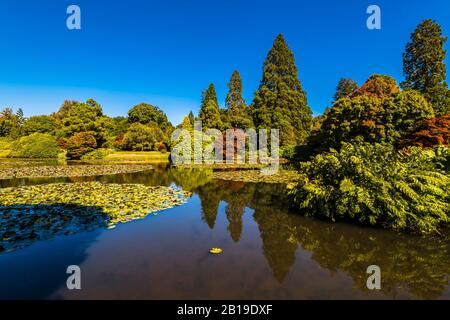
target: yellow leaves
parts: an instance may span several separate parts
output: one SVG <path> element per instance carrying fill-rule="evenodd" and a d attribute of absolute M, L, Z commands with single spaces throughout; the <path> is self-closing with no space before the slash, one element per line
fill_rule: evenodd
<path fill-rule="evenodd" d="M 112 230 L 116 224 L 142 219 L 149 215 L 161 210 L 167 209 L 185 203 L 190 193 L 167 187 L 153 187 L 136 184 L 105 184 L 97 182 L 86 182 L 82 183 L 70 183 L 48 184 L 0 189 L 0 238 L 12 239 L 6 244 L 0 242 L 7 250 L 12 250 L 25 244 L 31 243 L 37 239 L 54 236 L 60 234 L 70 234 L 92 228 L 105 227 Z M 11 233 L 5 234 L 4 229 Z"/>
<path fill-rule="evenodd" d="M 209 252 L 212 254 L 220 254 L 224 251 L 220 248 L 211 248 Z"/>
<path fill-rule="evenodd" d="M 38 166 L 28 167 L 10 168 L 0 169 L 0 180 L 6 179 L 21 178 L 53 177 L 73 177 L 96 176 L 108 175 L 126 173 L 132 173 L 154 169 L 151 165 L 74 165 L 72 166 Z"/>
<path fill-rule="evenodd" d="M 340 191 L 345 192 L 350 192 L 354 190 L 354 186 L 353 182 L 349 179 L 345 178 L 345 179 L 341 181 L 340 187 Z"/>

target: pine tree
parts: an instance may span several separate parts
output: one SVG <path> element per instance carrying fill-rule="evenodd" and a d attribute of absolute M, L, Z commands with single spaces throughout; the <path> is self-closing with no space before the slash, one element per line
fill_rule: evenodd
<path fill-rule="evenodd" d="M 230 81 L 228 85 L 229 90 L 226 99 L 226 107 L 231 113 L 238 114 L 242 113 L 246 106 L 245 101 L 242 96 L 242 82 L 241 77 L 238 71 L 233 71 Z"/>
<path fill-rule="evenodd" d="M 304 143 L 309 134 L 312 120 L 311 110 L 307 105 L 306 95 L 298 78 L 298 72 L 293 55 L 281 33 L 275 40 L 273 46 L 270 50 L 264 63 L 263 70 L 263 76 L 259 88 L 255 94 L 252 110 L 254 123 L 259 128 L 271 128 L 280 130 L 280 138 L 282 146 L 301 144 Z"/>
<path fill-rule="evenodd" d="M 413 89 L 422 93 L 433 106 L 437 115 L 441 115 L 450 113 L 450 95 L 447 83 L 445 82 L 446 78 L 446 67 L 444 62 L 446 55 L 446 51 L 444 47 L 448 37 L 443 36 L 441 26 L 433 20 L 428 19 L 419 24 L 415 31 L 414 31 L 403 55 L 403 71 L 406 79 L 402 86 L 403 89 Z"/>
<path fill-rule="evenodd" d="M 203 129 L 210 129 L 214 128 L 218 129 L 222 129 L 223 126 L 216 93 L 214 85 L 211 83 L 208 88 L 204 91 L 200 110 L 199 114 L 199 118 L 202 122 Z"/>
<path fill-rule="evenodd" d="M 349 78 L 341 78 L 338 83 L 334 97 L 334 101 L 336 101 L 340 99 L 345 97 L 349 97 L 354 91 L 358 89 L 358 85 L 357 84 L 353 79 Z"/>
<path fill-rule="evenodd" d="M 242 95 L 242 82 L 241 77 L 238 71 L 234 71 L 228 84 L 229 90 L 226 99 L 226 107 L 227 107 L 225 116 L 227 125 L 232 128 L 244 129 L 248 128 L 253 127 L 253 122 L 249 114 L 248 108 Z"/>
<path fill-rule="evenodd" d="M 192 126 L 194 125 L 195 119 L 194 115 L 192 111 L 190 111 L 188 115 L 188 117 L 189 121 Z"/>

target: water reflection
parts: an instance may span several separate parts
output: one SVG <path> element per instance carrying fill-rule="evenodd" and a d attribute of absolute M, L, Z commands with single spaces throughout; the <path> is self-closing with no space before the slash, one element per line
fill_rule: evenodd
<path fill-rule="evenodd" d="M 366 283 L 367 277 L 366 270 L 369 265 L 380 265 L 382 272 L 382 292 L 394 298 L 399 290 L 406 290 L 416 297 L 426 299 L 435 299 L 440 297 L 448 285 L 450 276 L 450 242 L 444 238 L 416 237 L 387 231 L 342 224 L 330 224 L 297 216 L 286 210 L 284 190 L 279 186 L 247 184 L 219 181 L 212 182 L 198 191 L 203 204 L 213 202 L 216 208 L 218 199 L 227 203 L 226 213 L 229 223 L 228 229 L 233 240 L 238 242 L 242 229 L 242 217 L 245 207 L 254 209 L 253 219 L 258 224 L 263 246 L 264 255 L 276 279 L 282 284 L 295 262 L 296 252 L 299 246 L 303 249 L 312 253 L 312 258 L 322 267 L 334 273 L 342 271 L 349 275 L 360 290 L 367 291 Z M 211 219 L 208 224 L 213 226 L 215 213 L 209 212 Z M 208 198 L 208 193 L 215 196 Z"/>
<path fill-rule="evenodd" d="M 0 253 L 5 252 L 11 252 L 31 245 L 36 242 L 50 240 L 60 235 L 69 235 L 93 230 L 106 227 L 108 218 L 101 208 L 95 207 L 60 204 L 55 204 L 53 205 L 30 205 L 0 206 Z"/>
<path fill-rule="evenodd" d="M 215 297 L 237 297 L 242 288 L 235 286 L 230 289 L 236 278 L 247 284 L 246 292 L 254 292 L 256 298 L 265 297 L 281 297 L 285 298 L 312 297 L 304 292 L 321 292 L 313 296 L 320 298 L 328 294 L 333 297 L 339 297 L 352 290 L 357 290 L 359 294 L 369 294 L 366 284 L 367 277 L 366 270 L 369 265 L 375 264 L 380 266 L 382 273 L 382 295 L 389 298 L 406 297 L 426 299 L 437 299 L 449 294 L 450 256 L 450 241 L 445 238 L 416 237 L 387 231 L 344 224 L 332 224 L 299 216 L 289 212 L 284 187 L 280 185 L 256 184 L 211 180 L 207 170 L 157 167 L 154 171 L 83 179 L 119 183 L 140 183 L 148 185 L 176 185 L 193 192 L 199 203 L 191 202 L 186 210 L 198 215 L 194 223 L 186 218 L 171 217 L 170 223 L 157 227 L 171 229 L 180 219 L 184 222 L 178 226 L 178 236 L 167 236 L 167 230 L 157 230 L 155 222 L 149 222 L 164 239 L 164 248 L 153 237 L 141 245 L 147 249 L 141 252 L 136 246 L 141 244 L 136 240 L 134 258 L 162 262 L 149 271 L 148 266 L 142 269 L 133 261 L 123 262 L 125 267 L 129 263 L 136 277 L 156 279 L 162 283 L 155 295 L 164 293 L 168 297 L 179 297 L 176 292 L 180 283 L 187 283 L 187 279 L 195 279 L 194 284 L 185 290 L 195 298 L 196 286 L 207 284 L 199 269 L 210 265 L 204 254 L 204 248 L 190 248 L 204 243 L 205 232 L 196 224 L 201 224 L 209 231 L 221 236 L 223 232 L 234 243 L 237 257 L 233 257 L 233 268 L 229 265 L 213 266 L 226 271 L 229 283 L 222 286 L 226 289 L 216 291 L 222 294 L 230 290 L 230 296 L 200 296 L 204 298 Z M 344 288 L 341 293 L 335 288 L 344 274 L 350 280 L 352 289 Z M 263 269 L 268 267 L 278 285 L 266 282 L 264 288 L 258 287 L 267 274 Z M 140 226 L 137 222 L 134 226 L 126 224 L 122 232 L 129 237 L 122 240 L 131 241 L 133 232 Z M 225 255 L 214 260 L 216 264 L 226 264 L 229 256 Z M 141 224 L 142 231 L 140 241 L 152 236 Z M 259 255 L 265 258 L 264 266 L 257 264 Z M 204 287 L 202 293 L 212 294 L 210 287 Z M 161 265 L 170 260 L 175 267 Z M 254 266 L 250 272 L 242 270 L 249 265 Z M 181 267 L 184 271 L 182 278 L 177 278 Z M 112 245 L 117 244 L 120 239 L 110 239 Z M 137 280 L 132 290 L 139 291 Z M 21 180 L 22 184 L 39 182 Z M 262 245 L 262 250 L 258 252 L 258 245 Z M 148 293 L 148 287 L 141 289 Z M 169 253 L 165 248 L 172 248 Z M 254 223 L 256 228 L 250 230 Z M 244 243 L 245 247 L 238 247 Z"/>

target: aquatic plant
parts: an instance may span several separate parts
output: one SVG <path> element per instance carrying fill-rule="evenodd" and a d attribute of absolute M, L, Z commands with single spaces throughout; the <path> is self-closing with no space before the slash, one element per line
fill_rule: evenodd
<path fill-rule="evenodd" d="M 137 184 L 105 184 L 97 182 L 84 182 L 82 183 L 34 185 L 16 188 L 6 188 L 0 189 L 0 250 L 10 250 L 17 247 L 17 242 L 24 244 L 60 234 L 69 234 L 102 226 L 112 228 L 117 224 L 144 218 L 150 214 L 179 205 L 185 202 L 190 193 L 168 187 L 154 187 Z"/>
<path fill-rule="evenodd" d="M 30 167 L 8 168 L 0 169 L 0 180 L 19 178 L 29 178 L 52 177 L 74 177 L 97 176 L 126 173 L 131 173 L 149 170 L 153 168 L 151 165 L 72 165 L 68 166 L 34 166 Z"/>

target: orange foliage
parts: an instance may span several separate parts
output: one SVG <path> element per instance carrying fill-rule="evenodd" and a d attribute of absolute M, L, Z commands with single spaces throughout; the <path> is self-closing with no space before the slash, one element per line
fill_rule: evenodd
<path fill-rule="evenodd" d="M 370 96 L 374 96 L 381 99 L 385 99 L 395 94 L 401 92 L 396 82 L 392 77 L 383 75 L 372 75 L 363 85 L 352 93 L 350 97 L 362 96 L 360 95 Z"/>
<path fill-rule="evenodd" d="M 423 120 L 419 123 L 416 129 L 411 133 L 402 138 L 396 145 L 401 148 L 409 146 L 417 146 L 427 148 L 437 146 L 439 145 L 448 146 L 450 145 L 450 114 L 437 118 L 434 118 Z"/>

